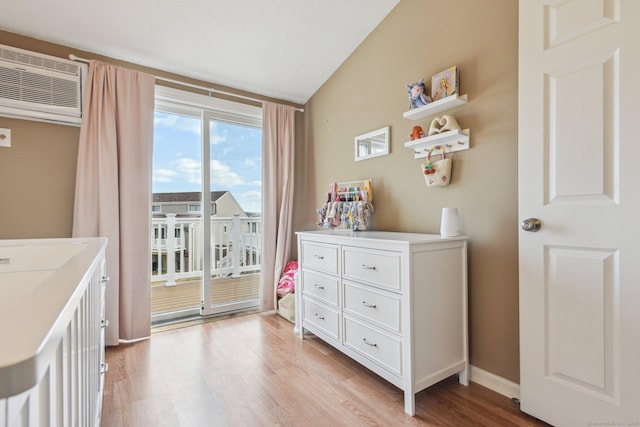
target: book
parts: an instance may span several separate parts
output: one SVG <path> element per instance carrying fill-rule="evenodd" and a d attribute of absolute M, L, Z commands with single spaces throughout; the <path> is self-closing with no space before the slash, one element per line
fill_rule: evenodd
<path fill-rule="evenodd" d="M 459 72 L 457 66 L 453 66 L 434 75 L 431 80 L 432 100 L 436 101 L 460 92 L 459 84 Z"/>

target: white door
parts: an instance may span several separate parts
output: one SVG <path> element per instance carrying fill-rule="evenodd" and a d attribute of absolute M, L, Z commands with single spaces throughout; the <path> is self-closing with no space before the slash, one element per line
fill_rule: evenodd
<path fill-rule="evenodd" d="M 542 222 L 538 232 L 519 230 L 520 302 L 521 409 L 556 426 L 618 425 L 640 425 L 640 229 L 637 221 L 640 215 L 640 0 L 521 0 L 519 4 L 519 214 L 521 221 L 535 217 Z"/>

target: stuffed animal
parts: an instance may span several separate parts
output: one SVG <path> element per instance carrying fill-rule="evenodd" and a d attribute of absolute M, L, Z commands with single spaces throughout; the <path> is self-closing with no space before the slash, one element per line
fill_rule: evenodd
<path fill-rule="evenodd" d="M 423 138 L 425 135 L 425 134 L 423 130 L 420 126 L 413 126 L 411 131 L 410 138 L 412 140 Z"/>
<path fill-rule="evenodd" d="M 427 91 L 424 83 L 424 79 L 420 79 L 418 82 L 407 85 L 409 95 L 410 107 L 411 109 L 420 107 L 426 105 L 431 102 L 431 98 L 426 94 Z"/>

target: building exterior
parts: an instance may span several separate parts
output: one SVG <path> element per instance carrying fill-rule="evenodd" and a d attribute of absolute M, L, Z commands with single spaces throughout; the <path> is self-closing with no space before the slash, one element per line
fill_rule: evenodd
<path fill-rule="evenodd" d="M 203 230 L 201 192 L 178 192 L 176 193 L 153 193 L 152 212 L 152 280 L 175 284 L 175 279 L 192 277 L 195 272 L 203 271 Z M 212 274 L 227 275 L 238 275 L 244 270 L 249 271 L 259 270 L 261 254 L 261 219 L 259 214 L 249 214 L 244 211 L 230 191 L 211 192 L 211 210 L 210 225 L 212 260 Z"/>
<path fill-rule="evenodd" d="M 152 212 L 154 218 L 158 218 L 165 217 L 169 214 L 174 214 L 178 217 L 200 217 L 202 211 L 201 192 L 178 192 L 174 193 L 153 193 Z M 211 191 L 211 208 L 212 216 L 232 216 L 236 214 L 243 216 L 247 215 L 230 191 Z"/>

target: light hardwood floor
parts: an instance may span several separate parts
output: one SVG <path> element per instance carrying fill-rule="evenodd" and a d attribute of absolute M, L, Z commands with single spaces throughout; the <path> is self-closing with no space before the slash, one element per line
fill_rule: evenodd
<path fill-rule="evenodd" d="M 241 316 L 152 334 L 151 340 L 109 348 L 107 352 L 108 371 L 106 378 L 102 420 L 102 427 L 125 426 L 147 427 L 178 426 L 453 426 L 541 426 L 545 424 L 519 411 L 510 399 L 474 383 L 465 388 L 453 377 L 417 394 L 415 418 L 403 412 L 403 396 L 400 390 L 313 336 L 300 340 L 292 331 L 292 325 L 275 313 L 260 313 Z"/>

